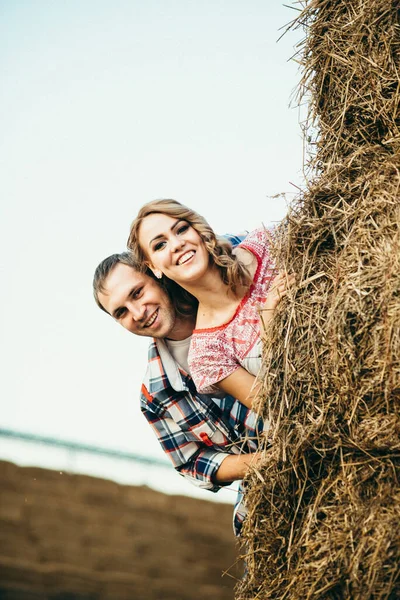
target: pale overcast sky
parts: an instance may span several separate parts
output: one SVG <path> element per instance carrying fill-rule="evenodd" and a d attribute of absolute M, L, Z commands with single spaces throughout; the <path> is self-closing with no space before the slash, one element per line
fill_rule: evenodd
<path fill-rule="evenodd" d="M 296 14 L 276 0 L 34 0 L 1 0 L 0 5 L 0 91 L 1 297 L 1 398 L 1 426 L 163 457 L 153 433 L 139 412 L 138 394 L 146 362 L 147 341 L 130 335 L 97 308 L 92 298 L 91 283 L 95 267 L 106 255 L 124 250 L 130 224 L 141 204 L 155 198 L 172 197 L 201 212 L 219 233 L 240 231 L 283 218 L 286 202 L 270 196 L 296 190 L 290 183 L 301 184 L 302 142 L 298 109 L 288 106 L 299 76 L 296 62 L 289 60 L 302 32 L 289 33 L 277 44 L 281 30 Z"/>

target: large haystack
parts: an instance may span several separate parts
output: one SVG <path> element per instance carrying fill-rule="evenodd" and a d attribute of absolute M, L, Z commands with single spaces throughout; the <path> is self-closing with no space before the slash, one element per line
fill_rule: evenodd
<path fill-rule="evenodd" d="M 247 552 L 248 574 L 237 591 L 237 599 L 400 599 L 400 421 L 399 417 L 400 379 L 400 0 L 309 0 L 295 25 L 305 27 L 306 38 L 301 51 L 304 76 L 302 88 L 310 104 L 309 136 L 313 136 L 310 182 L 281 231 L 277 255 L 280 265 L 299 274 L 299 287 L 281 308 L 265 352 L 265 382 L 260 410 L 273 421 L 275 436 L 273 450 L 266 454 L 265 464 L 248 479 L 249 517 L 245 526 L 243 553 Z"/>

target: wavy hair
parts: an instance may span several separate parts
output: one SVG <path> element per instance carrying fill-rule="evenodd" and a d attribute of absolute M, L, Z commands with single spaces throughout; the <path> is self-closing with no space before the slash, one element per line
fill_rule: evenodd
<path fill-rule="evenodd" d="M 240 286 L 247 288 L 252 284 L 252 278 L 246 266 L 242 264 L 232 252 L 232 244 L 224 238 L 216 235 L 206 220 L 201 215 L 175 200 L 169 199 L 150 201 L 142 207 L 132 224 L 127 244 L 138 262 L 144 264 L 148 258 L 139 243 L 139 233 L 142 222 L 148 215 L 161 213 L 185 221 L 197 231 L 201 238 L 209 255 L 209 263 L 216 267 L 224 284 L 228 286 L 234 294 Z"/>

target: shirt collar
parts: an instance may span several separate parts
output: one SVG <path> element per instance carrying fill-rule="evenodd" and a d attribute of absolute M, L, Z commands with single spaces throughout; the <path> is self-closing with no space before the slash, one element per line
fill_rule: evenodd
<path fill-rule="evenodd" d="M 169 385 L 176 391 L 188 391 L 188 387 L 183 376 L 180 371 L 179 366 L 173 358 L 164 340 L 153 338 L 153 343 L 159 356 L 160 364 L 157 365 L 157 374 L 155 371 L 155 367 L 153 367 L 153 361 L 149 361 L 150 375 L 150 393 L 155 394 L 165 389 Z"/>

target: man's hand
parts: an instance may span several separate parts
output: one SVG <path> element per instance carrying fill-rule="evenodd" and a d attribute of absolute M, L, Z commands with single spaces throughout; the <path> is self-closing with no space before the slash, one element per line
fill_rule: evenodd
<path fill-rule="evenodd" d="M 259 463 L 263 455 L 257 452 L 256 453 L 233 455 L 229 455 L 224 459 L 216 473 L 214 479 L 215 483 L 225 483 L 243 479 L 250 467 L 255 466 Z"/>

